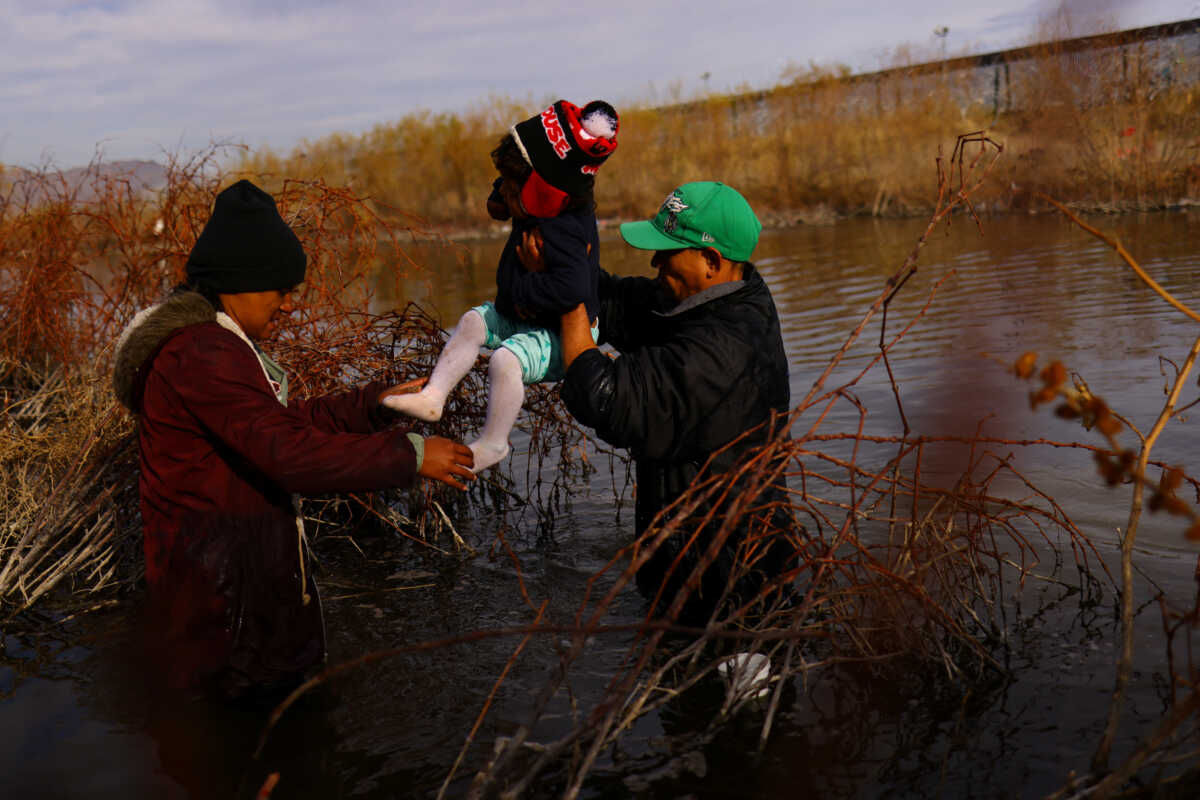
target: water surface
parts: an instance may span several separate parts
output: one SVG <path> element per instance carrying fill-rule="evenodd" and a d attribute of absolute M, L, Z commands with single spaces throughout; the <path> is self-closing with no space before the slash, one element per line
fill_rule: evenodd
<path fill-rule="evenodd" d="M 27 625 L 5 634 L 0 663 L 0 767 L 7 796 L 172 797 L 249 797 L 270 771 L 283 773 L 274 797 L 405 798 L 435 794 L 518 641 L 506 637 L 394 656 L 346 672 L 285 716 L 261 760 L 250 758 L 266 713 L 161 701 L 139 673 L 134 644 L 138 597 L 117 608 L 38 633 Z M 906 686 L 843 677 L 797 687 L 762 759 L 750 757 L 760 720 L 738 718 L 713 742 L 690 742 L 688 734 L 710 709 L 703 694 L 643 720 L 629 736 L 627 759 L 602 761 L 585 793 L 596 797 L 641 796 L 1036 797 L 1057 789 L 1069 771 L 1084 773 L 1104 722 L 1118 642 L 1110 590 L 1096 603 L 1082 603 L 1079 595 L 1048 584 L 1029 595 L 1009 653 L 1012 679 L 974 687 L 966 698 L 957 686 L 922 679 Z M 1029 408 L 1027 385 L 1005 370 L 1025 350 L 1061 360 L 1142 430 L 1148 430 L 1163 400 L 1164 357 L 1180 363 L 1200 328 L 1153 296 L 1106 246 L 1054 215 L 985 218 L 982 234 L 965 218 L 931 236 L 917 272 L 888 308 L 888 331 L 896 333 L 916 316 L 939 282 L 935 299 L 890 356 L 912 434 L 1101 442 L 1072 423 Z M 459 562 L 423 553 L 397 540 L 347 530 L 318 540 L 332 664 L 393 647 L 532 621 L 511 561 L 495 540 L 499 517 L 478 511 L 455 521 L 460 532 L 485 554 Z M 835 225 L 765 232 L 755 259 L 776 298 L 789 357 L 794 401 L 802 397 L 914 245 L 925 224 L 916 220 L 846 220 Z M 628 489 L 618 514 L 607 467 L 579 487 L 548 535 L 532 514 L 510 513 L 505 531 L 533 602 L 549 599 L 551 620 L 569 622 L 591 578 L 628 539 L 633 524 Z M 1087 453 L 1068 448 L 1012 448 L 1015 465 L 1057 501 L 1110 560 L 1126 521 L 1130 488 L 1104 488 Z M 1093 219 L 1120 239 L 1159 283 L 1193 308 L 1200 308 L 1200 216 L 1192 212 Z M 449 327 L 463 310 L 490 297 L 499 242 L 488 241 L 457 253 L 417 252 L 430 274 L 408 282 L 409 298 L 428 304 Z M 545 636 L 530 643 L 500 691 L 451 790 L 460 795 L 496 740 L 526 720 L 530 704 L 558 660 L 557 641 Z M 1147 515 L 1138 540 L 1143 602 L 1153 597 L 1150 579 L 1179 606 L 1193 597 L 1197 548 L 1183 539 L 1179 521 Z M 1157 609 L 1147 605 L 1139 615 L 1137 674 L 1117 752 L 1119 759 L 1164 713 L 1164 651 Z M 597 641 L 571 678 L 583 708 L 613 674 L 630 639 L 612 635 Z M 902 421 L 884 371 L 875 369 L 852 390 L 868 413 L 866 432 L 897 436 Z M 1196 425 L 1191 414 L 1167 428 L 1155 458 L 1195 469 Z M 615 273 L 650 274 L 647 254 L 628 249 L 611 230 L 604 233 L 602 261 Z M 881 319 L 877 317 L 830 381 L 833 386 L 859 371 L 877 353 Z M 962 464 L 960 451 L 931 460 L 929 480 L 953 480 Z M 645 608 L 631 590 L 614 609 L 612 622 L 636 622 Z M 843 402 L 823 426 L 827 431 L 854 429 L 858 414 Z M 536 731 L 546 741 L 569 726 L 566 704 Z M 524 438 L 517 435 L 513 470 L 524 473 Z M 1198 396 L 1194 380 L 1181 402 Z"/>

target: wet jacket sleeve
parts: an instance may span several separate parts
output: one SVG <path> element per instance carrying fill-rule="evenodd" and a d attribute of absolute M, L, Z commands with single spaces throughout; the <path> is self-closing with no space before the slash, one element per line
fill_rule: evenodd
<path fill-rule="evenodd" d="M 599 275 L 598 292 L 599 300 L 600 344 L 610 344 L 621 352 L 627 352 L 637 348 L 650 339 L 652 322 L 651 308 L 657 293 L 657 285 L 654 280 L 642 277 L 617 278 L 602 270 Z"/>
<path fill-rule="evenodd" d="M 591 270 L 587 237 L 583 228 L 574 217 L 539 219 L 538 224 L 542 231 L 545 270 L 541 272 L 518 270 L 513 274 L 510 292 L 513 305 L 532 314 L 547 314 L 560 315 L 587 300 L 591 292 Z"/>
<path fill-rule="evenodd" d="M 236 337 L 224 331 L 201 337 L 180 336 L 158 355 L 150 380 L 161 381 L 158 391 L 190 416 L 217 441 L 288 492 L 310 494 L 343 491 L 368 491 L 408 485 L 416 478 L 415 449 L 402 430 L 367 433 L 369 389 L 340 399 L 281 406 L 267 386 L 255 355 Z"/>
<path fill-rule="evenodd" d="M 570 413 L 583 424 L 593 428 L 599 437 L 614 446 L 628 448 L 635 458 L 670 459 L 706 459 L 714 443 L 700 440 L 693 434 L 737 392 L 742 372 L 735 365 L 748 363 L 749 357 L 745 344 L 716 327 L 706 326 L 690 332 L 686 330 L 664 342 L 631 350 L 612 360 L 595 348 L 584 352 L 570 365 L 559 391 Z"/>
<path fill-rule="evenodd" d="M 386 384 L 376 381 L 356 389 L 309 399 L 289 400 L 289 405 L 305 416 L 314 426 L 328 433 L 371 433 L 386 428 L 399 417 L 378 403 L 378 395 L 387 388 Z"/>

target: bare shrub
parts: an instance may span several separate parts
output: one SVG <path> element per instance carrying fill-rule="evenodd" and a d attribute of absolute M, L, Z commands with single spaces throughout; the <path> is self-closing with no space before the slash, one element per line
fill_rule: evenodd
<path fill-rule="evenodd" d="M 52 169 L 20 175 L 0 197 L 0 299 L 7 310 L 0 328 L 0 460 L 4 465 L 0 489 L 0 602 L 19 612 L 59 585 L 69 585 L 81 596 L 137 580 L 141 566 L 136 484 L 137 463 L 132 421 L 115 403 L 108 378 L 113 345 L 127 321 L 183 279 L 186 257 L 205 223 L 218 190 L 231 179 L 218 167 L 219 146 L 186 159 L 170 159 L 165 187 L 149 194 L 128 178 L 92 165 L 79 183 Z M 432 238 L 415 217 L 368 202 L 350 189 L 332 187 L 321 180 L 270 179 L 281 213 L 298 234 L 309 257 L 308 277 L 298 293 L 298 310 L 285 320 L 274 348 L 300 395 L 315 395 L 372 380 L 400 381 L 428 374 L 446 335 L 424 310 L 412 304 L 395 313 L 380 307 L 377 295 L 400 296 L 402 281 L 423 271 L 404 247 L 413 237 Z M 410 536 L 409 527 L 426 534 L 412 538 L 431 548 L 451 553 L 458 538 L 446 509 L 500 495 L 519 506 L 549 507 L 564 501 L 567 482 L 592 467 L 573 454 L 582 435 L 545 389 L 533 392 L 528 406 L 532 439 L 527 469 L 539 473 L 542 462 L 562 448 L 561 468 L 548 486 L 535 481 L 531 498 L 516 498 L 502 481 L 485 482 L 465 501 L 450 490 L 422 488 L 360 496 L 313 498 L 306 511 L 316 523 L 369 519 Z M 437 432 L 458 437 L 483 420 L 484 378 L 476 372 L 455 393 Z M 540 520 L 552 521 L 553 513 L 538 511 Z M 440 535 L 451 549 L 433 543 Z"/>

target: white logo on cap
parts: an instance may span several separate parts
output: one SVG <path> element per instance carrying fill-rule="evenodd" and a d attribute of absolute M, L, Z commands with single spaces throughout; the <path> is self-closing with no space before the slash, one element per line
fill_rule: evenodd
<path fill-rule="evenodd" d="M 701 237 L 701 241 L 706 242 L 715 242 L 715 240 L 711 234 L 704 232 Z"/>
<path fill-rule="evenodd" d="M 670 193 L 664 201 L 660 209 L 660 213 L 666 211 L 668 216 L 664 223 L 664 228 L 667 233 L 673 233 L 676 229 L 678 221 L 678 214 L 689 207 L 674 193 Z"/>
<path fill-rule="evenodd" d="M 660 210 L 665 210 L 671 213 L 677 214 L 690 207 L 684 203 L 680 197 L 672 193 L 664 201 Z"/>

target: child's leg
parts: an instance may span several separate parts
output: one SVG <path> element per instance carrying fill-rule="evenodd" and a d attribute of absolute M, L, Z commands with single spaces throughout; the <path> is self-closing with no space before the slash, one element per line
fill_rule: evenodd
<path fill-rule="evenodd" d="M 431 422 L 440 420 L 448 394 L 470 370 L 487 338 L 487 330 L 483 317 L 473 309 L 464 313 L 443 351 L 427 384 L 419 393 L 392 395 L 383 400 L 385 405 L 399 412 Z"/>
<path fill-rule="evenodd" d="M 515 354 L 506 347 L 501 347 L 492 354 L 489 363 L 489 393 L 486 422 L 479 438 L 467 444 L 474 453 L 474 471 L 477 473 L 502 461 L 509 453 L 508 439 L 519 413 L 524 397 L 524 388 L 521 363 Z"/>

